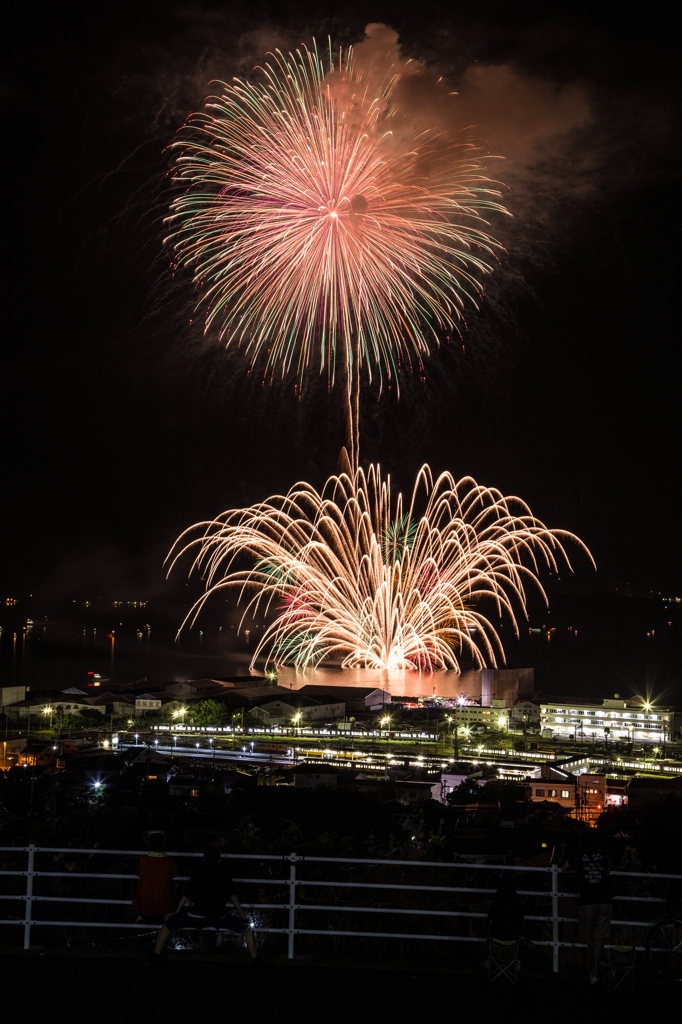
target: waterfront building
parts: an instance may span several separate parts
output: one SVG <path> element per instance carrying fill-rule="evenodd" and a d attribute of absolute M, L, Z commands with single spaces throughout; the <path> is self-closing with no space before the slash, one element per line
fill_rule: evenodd
<path fill-rule="evenodd" d="M 626 701 L 616 697 L 598 702 L 578 701 L 567 701 L 563 699 L 551 699 L 540 702 L 540 721 L 543 739 L 574 739 L 580 741 L 624 740 L 637 743 L 658 744 L 673 740 L 674 714 L 673 709 L 660 707 L 639 701 Z"/>

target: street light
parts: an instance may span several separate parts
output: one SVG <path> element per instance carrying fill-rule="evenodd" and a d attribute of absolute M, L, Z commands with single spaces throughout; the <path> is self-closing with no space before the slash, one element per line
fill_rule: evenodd
<path fill-rule="evenodd" d="M 300 721 L 302 717 L 302 713 L 299 712 L 293 717 L 292 722 L 294 726 L 298 726 L 298 724 Z"/>
<path fill-rule="evenodd" d="M 380 726 L 386 729 L 387 751 L 387 758 L 388 756 L 389 742 L 390 736 L 389 727 L 391 720 L 391 716 L 384 716 L 380 721 Z"/>
<path fill-rule="evenodd" d="M 49 714 L 50 716 L 50 730 L 52 727 L 52 718 L 53 710 L 55 710 L 51 707 L 47 707 L 47 706 L 42 710 L 42 714 L 45 715 Z"/>

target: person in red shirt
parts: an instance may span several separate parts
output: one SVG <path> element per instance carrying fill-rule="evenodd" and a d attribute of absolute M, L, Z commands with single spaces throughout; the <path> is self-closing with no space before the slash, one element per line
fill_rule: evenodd
<path fill-rule="evenodd" d="M 139 919 L 160 924 L 164 917 L 176 907 L 177 899 L 173 892 L 172 882 L 179 874 L 174 859 L 165 852 L 166 839 L 164 833 L 154 832 L 149 835 L 148 841 L 150 852 L 139 860 L 137 873 L 138 882 L 136 895 L 132 902 L 139 912 Z"/>

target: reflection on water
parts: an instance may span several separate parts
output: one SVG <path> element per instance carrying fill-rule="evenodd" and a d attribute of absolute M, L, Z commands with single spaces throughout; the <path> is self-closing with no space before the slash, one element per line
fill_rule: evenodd
<path fill-rule="evenodd" d="M 277 680 L 279 685 L 296 689 L 306 685 L 380 687 L 396 696 L 437 696 L 457 699 L 463 691 L 469 697 L 481 697 L 481 673 L 474 671 L 459 673 L 451 670 L 431 673 L 425 672 L 354 669 L 322 668 L 300 671 L 280 666 L 277 671 Z"/>

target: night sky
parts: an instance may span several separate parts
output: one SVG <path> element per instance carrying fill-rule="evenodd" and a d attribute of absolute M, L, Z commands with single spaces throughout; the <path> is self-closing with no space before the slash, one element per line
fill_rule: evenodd
<path fill-rule="evenodd" d="M 246 73 L 267 48 L 331 35 L 338 44 L 360 41 L 367 22 L 384 22 L 397 30 L 404 52 L 433 65 L 457 82 L 471 66 L 505 67 L 555 98 L 568 88 L 586 98 L 590 118 L 522 174 L 508 204 L 515 214 L 500 272 L 479 312 L 468 317 L 463 344 L 441 349 L 426 366 L 426 382 L 405 374 L 400 394 L 370 392 L 363 397 L 361 458 L 379 461 L 405 489 L 422 461 L 520 495 L 546 523 L 576 532 L 591 547 L 601 572 L 595 581 L 582 563 L 581 586 L 614 590 L 615 586 L 682 590 L 682 558 L 679 527 L 679 264 L 679 139 L 672 133 L 680 94 L 670 5 L 642 8 L 598 4 L 420 3 L 117 3 L 18 6 L 5 22 L 4 145 L 5 303 L 2 367 L 3 483 L 0 576 L 7 593 L 83 594 L 89 587 L 152 597 L 164 587 L 161 561 L 174 537 L 193 522 L 284 489 L 303 476 L 320 486 L 335 464 L 342 437 L 339 398 L 312 375 L 299 403 L 291 380 L 264 387 L 242 361 L 203 341 L 192 315 L 192 285 L 169 277 L 161 223 L 170 198 L 166 147 L 186 116 L 201 105 L 209 79 Z"/>

